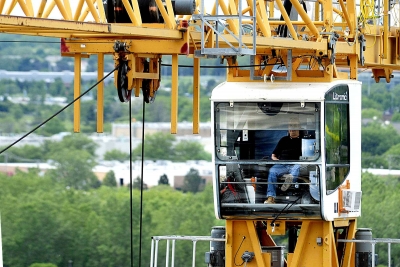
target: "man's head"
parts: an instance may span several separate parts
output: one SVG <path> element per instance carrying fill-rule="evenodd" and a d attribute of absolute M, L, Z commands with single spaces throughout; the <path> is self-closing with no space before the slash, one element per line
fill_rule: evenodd
<path fill-rule="evenodd" d="M 290 137 L 295 138 L 299 137 L 300 133 L 300 123 L 298 118 L 290 118 L 288 128 Z"/>

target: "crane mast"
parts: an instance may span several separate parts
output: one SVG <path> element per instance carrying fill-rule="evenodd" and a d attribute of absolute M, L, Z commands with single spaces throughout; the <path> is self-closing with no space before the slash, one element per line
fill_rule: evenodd
<path fill-rule="evenodd" d="M 354 239 L 357 231 L 357 219 L 361 214 L 361 207 L 346 208 L 342 201 L 346 196 L 361 198 L 361 166 L 360 125 L 353 124 L 361 119 L 361 84 L 356 80 L 360 69 L 370 69 L 376 82 L 382 79 L 390 83 L 394 71 L 400 69 L 400 6 L 393 1 L 353 0 L 272 0 L 219 0 L 215 1 L 197 0 L 105 0 L 40 0 L 1 0 L 0 5 L 0 33 L 55 37 L 61 40 L 60 55 L 74 58 L 74 97 L 78 98 L 80 91 L 81 60 L 96 54 L 98 59 L 98 80 L 104 77 L 104 55 L 112 55 L 115 63 L 115 84 L 120 102 L 126 102 L 142 94 L 146 102 L 152 103 L 160 84 L 160 63 L 163 56 L 172 56 L 171 133 L 177 133 L 178 111 L 178 76 L 179 56 L 193 57 L 193 133 L 199 133 L 200 69 L 202 60 L 219 57 L 227 64 L 227 81 L 213 91 L 212 98 L 215 151 L 213 159 L 215 168 L 213 184 L 216 216 L 225 220 L 223 258 L 216 259 L 216 254 L 209 253 L 208 266 L 235 266 L 238 254 L 248 266 L 354 266 L 365 258 L 356 252 L 355 243 L 339 243 L 338 239 Z M 250 196 L 249 187 L 260 188 L 266 181 L 256 180 L 274 164 L 271 160 L 258 158 L 260 141 L 274 132 L 287 130 L 287 125 L 280 123 L 288 118 L 287 114 L 296 115 L 307 124 L 307 130 L 312 152 L 311 156 L 303 156 L 294 163 L 301 165 L 306 173 L 304 184 L 312 197 L 307 200 L 294 189 L 293 194 L 284 196 L 288 201 L 273 205 L 261 203 L 264 195 Z M 235 184 L 224 180 L 233 173 L 237 182 L 247 194 L 234 204 L 222 202 L 221 189 Z M 274 235 L 289 235 L 289 246 L 287 257 L 278 265 L 274 265 L 271 251 L 278 247 L 273 239 Z M 97 95 L 97 132 L 103 132 L 103 84 L 99 83 Z M 80 101 L 74 102 L 74 132 L 80 132 Z M 329 140 L 339 140 L 334 149 L 329 148 Z M 345 155 L 335 162 L 336 155 Z"/>

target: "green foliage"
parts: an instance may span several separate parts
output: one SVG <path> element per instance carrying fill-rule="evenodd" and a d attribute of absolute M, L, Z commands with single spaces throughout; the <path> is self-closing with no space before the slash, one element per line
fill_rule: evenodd
<path fill-rule="evenodd" d="M 400 139 L 399 135 L 394 128 L 390 125 L 382 125 L 378 123 L 374 122 L 362 127 L 362 151 L 366 153 L 370 153 L 372 155 L 381 155 L 386 151 L 392 146 L 398 143 Z"/>
<path fill-rule="evenodd" d="M 400 122 L 400 112 L 395 112 L 397 113 L 394 113 L 391 119 L 392 122 Z"/>
<path fill-rule="evenodd" d="M 112 171 L 107 172 L 105 178 L 103 180 L 102 185 L 112 187 L 116 187 L 117 185 L 116 179 L 114 171 L 110 170 Z"/>
<path fill-rule="evenodd" d="M 168 133 L 157 132 L 153 134 L 146 136 L 145 141 L 145 145 L 144 158 L 147 160 L 167 160 L 176 161 L 199 160 L 206 160 L 211 161 L 211 154 L 205 151 L 203 146 L 199 143 L 195 141 L 191 141 L 185 140 L 178 142 L 176 141 L 176 137 Z M 134 157 L 140 159 L 141 157 L 142 145 L 140 144 L 135 148 L 133 149 L 132 153 Z"/>
<path fill-rule="evenodd" d="M 371 153 L 368 153 L 362 152 L 362 157 L 361 155 L 362 163 L 362 167 L 365 168 L 388 168 L 388 162 L 385 156 L 379 155 L 371 155 Z"/>
<path fill-rule="evenodd" d="M 157 132 L 153 134 L 145 136 L 145 144 L 144 159 L 149 160 L 147 159 L 152 159 L 169 160 L 174 153 L 173 144 L 176 140 L 175 136 L 168 133 Z M 132 154 L 137 158 L 142 158 L 142 148 L 141 144 L 134 148 Z"/>
<path fill-rule="evenodd" d="M 382 114 L 382 111 L 372 108 L 369 108 L 367 109 L 362 109 L 362 117 L 363 119 L 368 118 L 372 119 L 373 118 L 381 118 Z"/>
<path fill-rule="evenodd" d="M 44 147 L 48 155 L 47 155 L 49 159 L 53 159 L 58 156 L 59 152 L 63 150 L 83 150 L 89 154 L 89 155 L 94 157 L 97 144 L 95 142 L 85 135 L 80 133 L 70 134 L 65 136 L 60 142 L 50 141 L 45 141 Z"/>
<path fill-rule="evenodd" d="M 203 145 L 196 141 L 186 140 L 182 140 L 174 146 L 175 157 L 174 160 L 177 161 L 185 161 L 190 159 L 195 160 L 204 160 L 211 161 L 211 154 L 205 151 Z"/>
<path fill-rule="evenodd" d="M 164 175 L 160 176 L 160 178 L 158 182 L 158 185 L 169 185 L 169 180 L 166 174 L 162 174 Z"/>
<path fill-rule="evenodd" d="M 191 168 L 184 178 L 184 183 L 182 187 L 182 191 L 185 192 L 190 192 L 195 193 L 199 191 L 200 190 L 200 186 L 202 182 L 202 179 L 200 175 L 199 174 L 198 170 Z"/>
<path fill-rule="evenodd" d="M 369 173 L 364 173 L 362 176 L 362 190 L 363 194 L 362 203 L 362 215 L 358 222 L 357 227 L 362 228 L 372 228 L 373 237 L 386 238 L 396 238 L 400 236 L 400 230 L 398 226 L 398 223 L 400 219 L 400 214 L 398 211 L 398 203 L 400 188 L 400 177 L 392 176 L 385 177 L 375 176 Z M 377 246 L 377 252 L 379 255 L 379 263 L 387 267 L 387 244 Z M 400 246 L 394 244 L 391 248 L 391 254 L 395 263 L 400 263 Z"/>
<path fill-rule="evenodd" d="M 66 189 L 55 183 L 51 179 L 31 174 L 18 173 L 15 177 L 0 176 L 0 207 L 2 214 L 3 248 L 5 266 L 22 267 L 41 262 L 50 262 L 57 266 L 68 266 L 68 262 L 72 259 L 75 266 L 130 266 L 130 239 L 129 234 L 132 225 L 135 266 L 139 266 L 137 262 L 139 247 L 139 193 L 134 190 L 132 203 L 133 211 L 133 221 L 131 226 L 130 219 L 130 194 L 126 188 L 115 188 L 103 187 L 85 192 L 72 189 Z M 183 234 L 192 235 L 209 235 L 212 226 L 219 224 L 214 217 L 213 210 L 212 189 L 209 185 L 204 191 L 195 195 L 191 194 L 184 194 L 166 186 L 159 186 L 143 192 L 143 243 L 142 266 L 148 266 L 150 261 L 150 237 L 157 235 Z M 187 247 L 192 245 L 190 241 L 179 241 L 176 248 L 177 266 L 185 266 L 187 262 L 191 262 L 191 249 L 188 253 Z M 209 242 L 199 242 L 197 246 L 196 265 L 201 266 L 204 262 L 204 252 L 209 250 Z M 160 241 L 160 258 L 165 252 L 165 242 Z"/>
<path fill-rule="evenodd" d="M 53 155 L 53 160 L 55 161 L 55 165 L 56 169 L 50 170 L 45 174 L 50 176 L 54 180 L 62 184 L 67 187 L 86 190 L 100 186 L 100 184 L 95 175 L 92 171 L 92 169 L 96 164 L 94 157 L 84 150 L 70 149 L 63 149 L 58 151 L 58 153 Z"/>
<path fill-rule="evenodd" d="M 123 162 L 129 160 L 129 154 L 127 153 L 125 153 L 117 149 L 112 149 L 114 150 L 107 151 L 104 155 L 104 160 L 106 160 L 110 161 L 115 160 L 121 162 Z"/>
<path fill-rule="evenodd" d="M 55 105 L 47 105 L 43 109 L 44 101 L 46 96 L 62 96 L 67 98 L 67 102 L 73 101 L 73 90 L 58 77 L 55 81 L 47 84 L 43 81 L 35 81 L 23 82 L 11 80 L 2 80 L 0 87 L 0 96 L 5 96 L 4 100 L 0 102 L 0 133 L 25 133 L 37 126 L 61 110 L 62 107 Z M 117 99 L 117 95 L 115 87 L 113 83 L 106 83 L 104 93 L 104 116 L 105 130 L 110 131 L 109 124 L 120 121 L 126 123 L 129 113 L 128 106 L 121 103 Z M 170 122 L 170 113 L 165 111 L 169 111 L 171 107 L 170 93 L 162 89 L 159 89 L 156 100 L 151 106 L 147 105 L 146 117 L 146 121 L 151 122 Z M 73 114 L 73 108 L 67 108 L 35 132 L 38 134 L 49 136 L 61 132 L 72 130 Z M 81 102 L 81 132 L 86 133 L 91 133 L 96 132 L 97 114 L 97 99 L 96 87 L 87 94 L 93 96 L 94 100 Z M 181 86 L 179 92 L 181 93 L 178 105 L 179 112 L 178 117 L 178 121 L 193 121 L 192 100 L 192 92 L 193 90 L 190 77 L 182 77 Z M 208 98 L 210 89 L 206 89 L 201 86 L 200 99 L 200 121 L 210 121 L 210 102 Z M 143 99 L 139 98 L 132 98 L 132 113 L 137 121 L 142 120 Z M 30 98 L 29 105 L 15 104 L 9 101 L 7 96 L 12 98 L 26 96 Z M 96 81 L 82 82 L 81 87 L 87 89 L 91 87 Z M 212 81 L 210 86 L 214 84 Z"/>
<path fill-rule="evenodd" d="M 57 265 L 50 263 L 35 263 L 33 264 L 32 264 L 28 267 L 57 267 Z"/>
<path fill-rule="evenodd" d="M 132 188 L 134 189 L 141 190 L 142 186 L 142 180 L 139 176 L 137 177 L 133 180 L 133 183 Z M 148 185 L 145 183 L 143 183 L 143 190 L 147 190 L 148 189 Z"/>
<path fill-rule="evenodd" d="M 66 132 L 67 130 L 62 120 L 56 117 L 55 117 L 48 122 L 38 130 L 38 134 L 40 135 L 47 136 L 51 136 L 61 132 Z"/>

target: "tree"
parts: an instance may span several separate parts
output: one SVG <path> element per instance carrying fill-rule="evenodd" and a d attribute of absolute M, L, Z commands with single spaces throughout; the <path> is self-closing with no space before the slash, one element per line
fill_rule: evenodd
<path fill-rule="evenodd" d="M 198 160 L 204 160 L 211 161 L 211 154 L 205 151 L 203 145 L 196 141 L 184 140 L 183 140 L 176 144 L 174 148 L 175 152 L 175 156 L 174 160 L 177 161 Z"/>
<path fill-rule="evenodd" d="M 83 134 L 77 133 L 73 133 L 75 134 L 70 134 L 65 136 L 60 142 L 48 141 L 45 142 L 44 145 L 45 152 L 47 153 L 47 158 L 50 159 L 57 156 L 63 149 L 70 150 L 83 150 L 87 152 L 90 156 L 94 157 L 97 144 L 87 136 Z"/>
<path fill-rule="evenodd" d="M 28 267 L 57 267 L 57 265 L 50 263 L 35 263 L 33 264 L 32 264 Z"/>
<path fill-rule="evenodd" d="M 104 160 L 110 160 L 108 161 L 114 160 L 118 160 L 116 161 L 123 162 L 129 160 L 129 154 L 127 153 L 125 153 L 117 149 L 112 149 L 114 150 L 107 151 L 104 155 Z"/>
<path fill-rule="evenodd" d="M 390 125 L 382 125 L 376 122 L 374 122 L 362 127 L 362 151 L 366 153 L 370 153 L 372 155 L 381 155 L 386 151 L 392 146 L 398 143 L 400 138 L 398 134 L 394 128 Z"/>
<path fill-rule="evenodd" d="M 53 154 L 53 159 L 55 162 L 55 167 L 57 168 L 48 172 L 51 177 L 56 181 L 61 183 L 65 186 L 77 189 L 87 190 L 90 188 L 95 188 L 99 186 L 99 182 L 92 169 L 96 164 L 92 155 L 91 155 L 85 150 L 67 149 L 65 148 L 61 150 L 56 154 Z"/>
<path fill-rule="evenodd" d="M 60 119 L 56 117 L 54 118 L 53 118 L 43 126 L 42 127 L 38 129 L 38 134 L 45 136 L 50 136 L 61 132 L 65 132 L 66 131 L 66 127 L 64 126 L 64 122 Z"/>
<path fill-rule="evenodd" d="M 142 181 L 139 176 L 133 181 L 132 189 L 133 187 L 133 189 L 137 189 L 141 190 L 141 187 Z M 146 190 L 148 189 L 147 183 L 146 185 L 145 182 L 143 185 L 143 189 Z"/>
<path fill-rule="evenodd" d="M 198 170 L 191 168 L 184 178 L 184 183 L 182 187 L 182 190 L 185 192 L 190 192 L 195 193 L 199 191 L 200 184 L 202 183 L 202 179 L 199 174 Z"/>
<path fill-rule="evenodd" d="M 145 136 L 144 158 L 151 160 L 169 160 L 173 159 L 175 154 L 174 150 L 173 145 L 176 139 L 174 135 L 167 133 L 158 132 L 153 134 Z M 133 148 L 132 154 L 136 157 L 140 158 L 142 155 L 141 150 L 142 152 L 141 143 L 134 150 Z"/>
<path fill-rule="evenodd" d="M 166 174 L 162 174 L 164 175 L 160 176 L 160 178 L 158 182 L 158 185 L 169 185 L 169 180 Z"/>
<path fill-rule="evenodd" d="M 117 185 L 116 179 L 114 171 L 110 170 L 112 171 L 107 172 L 107 173 L 102 183 L 102 185 L 112 187 L 116 187 Z"/>
<path fill-rule="evenodd" d="M 362 118 L 371 118 L 369 119 L 376 118 L 381 118 L 382 114 L 382 112 L 383 111 L 379 110 L 373 108 L 370 108 L 366 109 L 362 109 Z"/>
<path fill-rule="evenodd" d="M 392 122 L 400 122 L 400 112 L 395 112 L 397 113 L 394 113 L 391 119 Z"/>

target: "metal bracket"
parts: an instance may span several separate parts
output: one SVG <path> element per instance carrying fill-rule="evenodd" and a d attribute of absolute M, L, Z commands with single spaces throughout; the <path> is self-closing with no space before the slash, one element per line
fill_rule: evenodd
<path fill-rule="evenodd" d="M 360 60 L 361 66 L 364 66 L 365 60 L 364 53 L 366 49 L 366 39 L 365 39 L 363 34 L 362 34 L 360 35 L 359 35 L 358 39 L 360 46 Z"/>
<path fill-rule="evenodd" d="M 331 37 L 328 37 L 329 41 L 328 42 L 328 50 L 330 50 L 332 51 L 330 60 L 330 64 L 334 64 L 335 62 L 335 55 L 336 51 L 335 47 L 339 37 L 339 34 L 335 32 L 323 32 L 325 33 L 321 33 L 321 35 L 327 35 Z"/>
<path fill-rule="evenodd" d="M 256 14 L 248 16 L 242 14 L 242 1 L 239 1 L 237 15 L 218 15 L 219 0 L 216 0 L 217 14 L 213 15 L 204 14 L 204 1 L 201 2 L 200 14 L 192 14 L 192 19 L 201 21 L 201 29 L 210 29 L 215 36 L 215 47 L 209 48 L 206 47 L 206 39 L 204 30 L 201 31 L 201 44 L 200 55 L 202 56 L 241 55 L 256 55 Z M 223 22 L 228 20 L 237 20 L 240 28 L 236 34 L 230 29 L 229 25 Z M 252 37 L 252 44 L 249 46 L 243 43 L 242 38 L 246 31 L 249 30 Z M 247 27 L 244 27 L 242 21 L 245 17 L 252 21 L 252 24 Z M 219 47 L 219 39 L 223 40 L 227 46 L 226 48 Z M 229 36 L 238 43 L 236 47 L 226 36 Z M 253 10 L 256 10 L 256 0 L 253 0 Z"/>
<path fill-rule="evenodd" d="M 285 66 L 287 71 L 287 75 L 285 76 L 274 76 L 273 74 L 270 76 L 265 75 L 263 76 L 255 76 L 255 72 L 254 68 L 255 62 L 255 56 L 250 56 L 250 66 L 252 66 L 250 69 L 250 79 L 253 80 L 264 80 L 265 83 L 268 79 L 272 82 L 276 81 L 274 80 L 279 80 L 292 81 L 292 49 L 288 49 L 287 52 L 287 61 Z"/>

